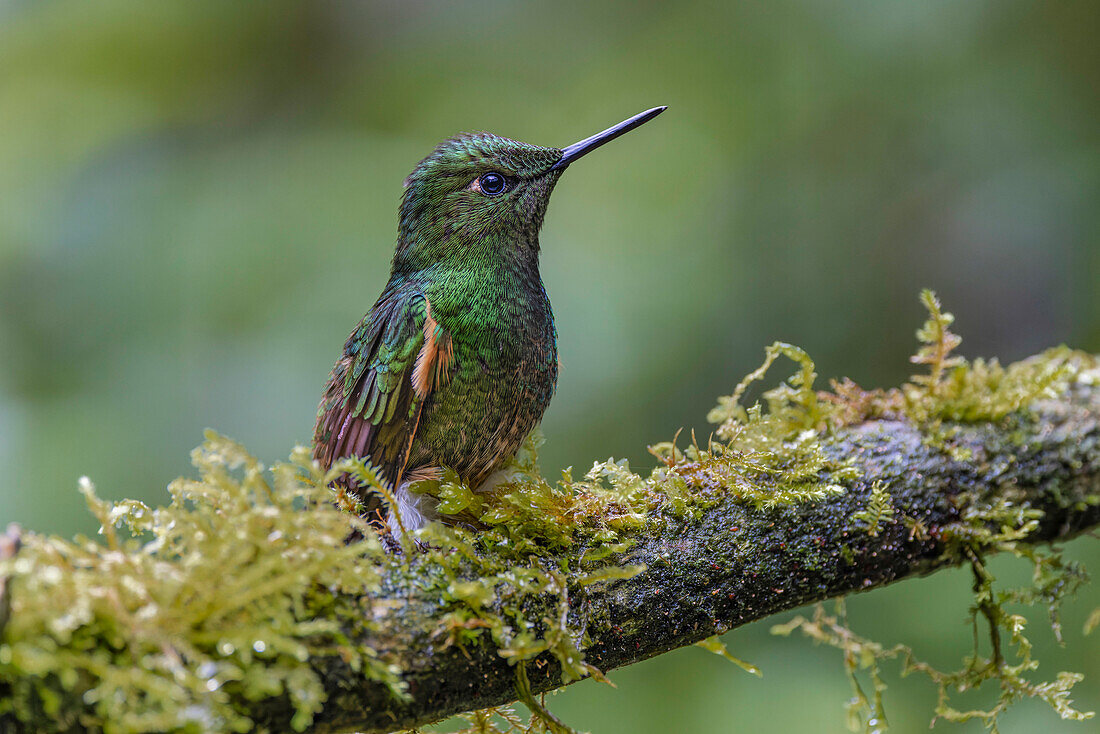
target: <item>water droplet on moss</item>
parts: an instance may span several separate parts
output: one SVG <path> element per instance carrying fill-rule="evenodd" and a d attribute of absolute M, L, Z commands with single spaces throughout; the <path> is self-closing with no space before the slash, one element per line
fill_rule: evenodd
<path fill-rule="evenodd" d="M 252 646 L 253 650 L 257 653 L 264 653 L 266 650 L 266 643 L 261 640 L 256 640 Z"/>

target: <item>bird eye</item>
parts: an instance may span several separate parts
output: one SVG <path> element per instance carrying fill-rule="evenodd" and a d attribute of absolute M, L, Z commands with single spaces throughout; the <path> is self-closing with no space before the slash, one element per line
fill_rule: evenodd
<path fill-rule="evenodd" d="M 507 183 L 505 178 L 502 174 L 495 172 L 489 172 L 480 176 L 478 180 L 478 186 L 483 193 L 490 196 L 494 196 L 504 192 L 507 187 Z"/>

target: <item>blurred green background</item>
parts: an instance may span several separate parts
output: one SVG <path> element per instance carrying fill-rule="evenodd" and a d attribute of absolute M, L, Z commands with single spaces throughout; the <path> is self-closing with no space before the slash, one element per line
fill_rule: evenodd
<path fill-rule="evenodd" d="M 557 187 L 543 234 L 543 274 L 557 314 L 563 367 L 556 398 L 545 418 L 545 471 L 615 455 L 649 467 L 645 444 L 668 439 L 679 426 L 705 430 L 704 412 L 780 338 L 808 349 L 824 377 L 846 375 L 868 386 L 896 384 L 909 373 L 921 286 L 933 287 L 957 317 L 965 354 L 1016 359 L 1060 342 L 1100 352 L 1100 43 L 1100 4 L 1093 2 L 466 2 L 99 2 L 10 0 L 0 5 L 0 520 L 64 534 L 95 529 L 75 488 L 78 475 L 89 474 L 103 496 L 160 502 L 208 425 L 237 438 L 269 462 L 309 439 L 320 389 L 346 335 L 377 295 L 387 277 L 402 179 L 439 140 L 458 131 L 483 129 L 539 144 L 563 146 L 657 103 L 671 106 L 665 115 L 573 167 Z M 841 732 L 847 688 L 837 653 L 769 635 L 767 621 L 727 635 L 732 652 L 763 667 L 762 681 L 699 649 L 687 649 L 614 673 L 617 690 L 585 681 L 552 698 L 552 707 L 571 724 L 598 732 L 776 731 Z M 967 649 L 968 574 L 954 571 L 850 600 L 854 627 L 886 642 L 905 640 L 934 663 L 953 665 Z M 1087 674 L 1075 697 L 1084 708 L 1100 709 L 1100 635 L 1082 637 L 1081 624 L 1100 599 L 1093 585 L 1066 611 L 1067 647 L 1056 648 L 1038 610 L 1031 615 L 1044 677 L 1065 669 Z M 895 732 L 926 731 L 935 699 L 929 684 L 891 676 L 887 704 Z M 1002 732 L 1096 732 L 1028 702 L 1004 717 Z M 1095 539 L 1071 543 L 1070 554 L 1100 567 Z M 1004 576 L 1024 579 L 1020 566 L 998 562 Z"/>

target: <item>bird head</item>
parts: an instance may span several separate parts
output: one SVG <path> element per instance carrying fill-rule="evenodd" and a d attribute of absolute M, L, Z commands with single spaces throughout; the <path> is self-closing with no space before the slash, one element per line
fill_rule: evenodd
<path fill-rule="evenodd" d="M 656 116 L 666 108 L 658 106 L 564 149 L 536 146 L 485 133 L 467 133 L 446 140 L 418 164 L 406 180 L 400 213 L 398 245 L 394 260 L 394 272 L 424 270 L 440 264 L 462 265 L 473 262 L 497 258 L 537 263 L 539 232 L 553 188 L 567 166 L 587 153 Z"/>

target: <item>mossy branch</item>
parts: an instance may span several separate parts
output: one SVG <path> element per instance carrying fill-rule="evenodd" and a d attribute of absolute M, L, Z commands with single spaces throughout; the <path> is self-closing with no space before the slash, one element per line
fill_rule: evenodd
<path fill-rule="evenodd" d="M 825 453 L 839 460 L 850 456 L 862 475 L 845 493 L 814 502 L 755 509 L 732 497 L 705 511 L 697 521 L 667 516 L 666 522 L 626 536 L 636 541 L 617 561 L 646 566 L 645 572 L 628 579 L 588 587 L 572 603 L 586 639 L 585 660 L 604 672 L 678 648 L 782 611 L 971 562 L 968 555 L 975 547 L 983 554 L 996 550 L 1003 529 L 996 519 L 1005 506 L 1030 509 L 1039 517 L 1019 540 L 1030 544 L 1064 541 L 1100 524 L 1100 373 L 1093 373 L 1094 384 L 1078 383 L 1064 398 L 1040 403 L 1031 419 L 956 427 L 952 442 L 970 452 L 972 459 L 960 462 L 930 443 L 920 429 L 903 421 L 873 420 L 845 428 L 822 440 Z M 393 579 L 401 610 L 389 618 L 380 638 L 390 641 L 382 657 L 395 660 L 414 694 L 409 702 L 394 701 L 382 686 L 363 683 L 339 668 L 329 671 L 326 687 L 347 705 L 328 706 L 317 719 L 322 732 L 355 728 L 382 731 L 425 723 L 461 711 L 514 701 L 514 670 L 490 643 L 440 649 L 439 620 L 450 608 L 435 592 L 420 587 L 416 572 Z M 875 487 L 889 494 L 895 516 L 911 522 L 881 523 L 875 535 L 851 521 L 869 506 Z M 532 692 L 561 685 L 560 666 L 546 653 L 528 671 Z M 579 551 L 568 562 L 581 563 Z"/>
<path fill-rule="evenodd" d="M 354 503 L 345 493 L 330 502 L 332 477 L 348 471 L 372 487 L 378 477 L 359 461 L 322 473 L 301 452 L 269 473 L 235 444 L 212 435 L 195 457 L 202 479 L 173 484 L 173 505 L 154 510 L 130 501 L 111 505 L 84 488 L 108 544 L 24 534 L 19 552 L 0 561 L 0 606 L 10 610 L 0 636 L 0 731 L 171 731 L 236 730 L 391 731 L 523 698 L 542 718 L 535 731 L 566 731 L 535 698 L 543 691 L 708 638 L 784 610 L 966 563 L 983 575 L 983 557 L 1004 550 L 1035 560 L 1036 588 L 998 597 L 987 575 L 976 576 L 976 613 L 988 620 L 994 654 L 953 675 L 926 670 L 940 686 L 998 678 L 1011 696 L 1039 695 L 1065 717 L 1083 716 L 1068 704 L 1073 674 L 1034 684 L 1023 676 L 1034 667 L 1019 616 L 1004 614 L 1001 602 L 1043 601 L 1055 612 L 1062 589 L 1083 576 L 1034 545 L 1064 541 L 1100 524 L 1100 369 L 1095 358 L 1059 349 L 1017 365 L 967 364 L 948 355 L 955 345 L 937 303 L 932 319 L 943 326 L 923 331 L 932 376 L 897 390 L 868 392 L 843 382 L 827 395 L 813 392 L 813 363 L 795 346 L 777 344 L 768 350 L 768 364 L 783 354 L 800 364 L 793 379 L 763 394 L 768 410 L 740 403 L 753 374 L 712 412 L 718 440 L 652 446 L 660 464 L 644 479 L 622 462 L 599 462 L 579 481 L 567 474 L 553 487 L 537 473 L 532 444 L 517 457 L 511 481 L 489 494 L 471 493 L 453 476 L 421 487 L 483 525 L 477 532 L 432 526 L 418 538 L 426 549 L 395 556 L 384 554 L 366 526 L 335 506 Z M 883 656 L 898 655 L 852 635 L 833 617 L 803 622 L 805 631 L 845 647 L 854 672 Z M 999 643 L 1004 628 L 1023 659 L 1014 667 Z M 936 713 L 947 718 L 969 716 L 941 701 Z M 348 545 L 339 542 L 351 528 L 369 540 Z"/>

